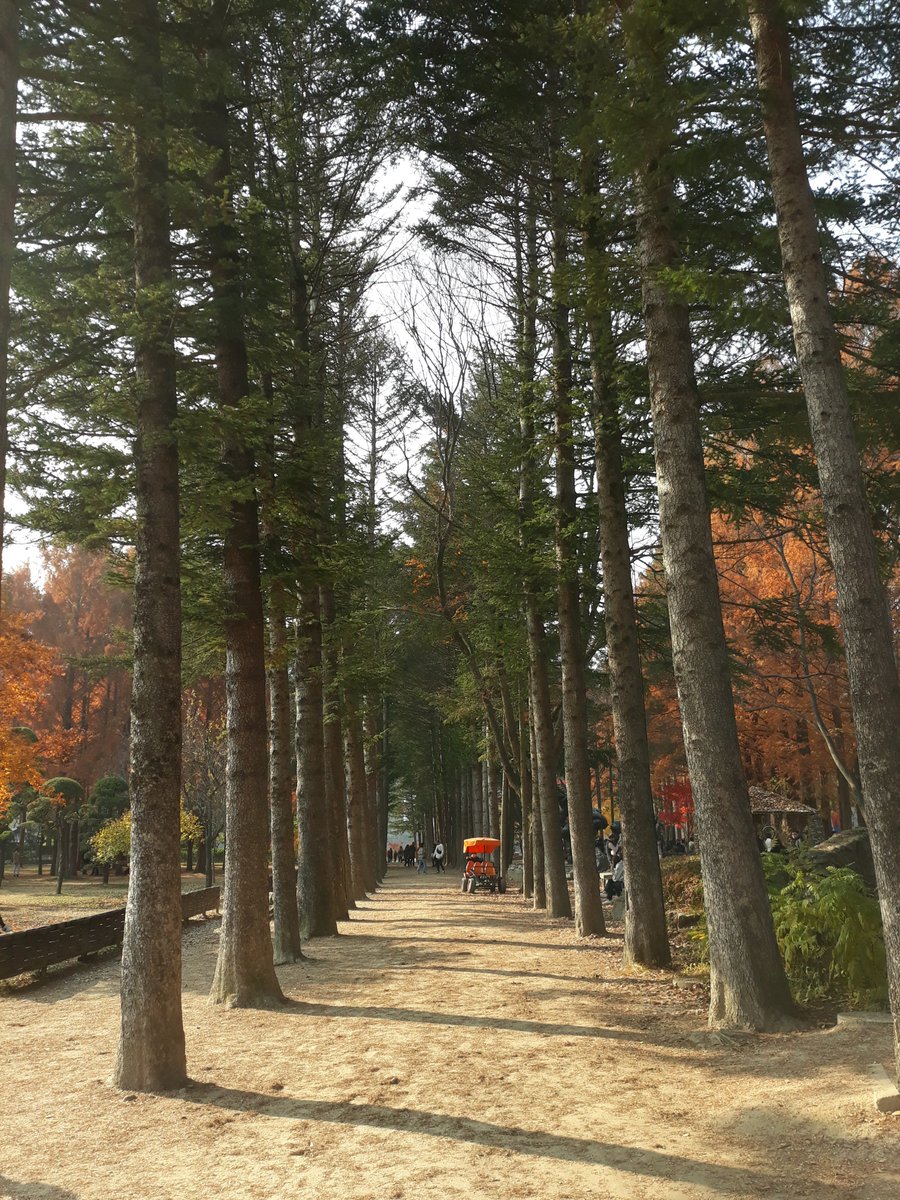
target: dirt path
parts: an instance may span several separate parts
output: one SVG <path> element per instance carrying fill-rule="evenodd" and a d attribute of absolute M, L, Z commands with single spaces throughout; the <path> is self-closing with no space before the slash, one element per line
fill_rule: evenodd
<path fill-rule="evenodd" d="M 720 1047 L 695 1043 L 704 1021 L 696 999 L 660 975 L 622 975 L 619 939 L 578 945 L 569 929 L 526 910 L 518 897 L 462 896 L 455 876 L 418 877 L 395 866 L 379 896 L 363 905 L 337 939 L 313 942 L 311 962 L 279 970 L 283 985 L 295 1003 L 281 1012 L 223 1011 L 206 1006 L 219 923 L 191 928 L 185 943 L 185 1021 L 192 1086 L 173 1097 L 122 1096 L 107 1085 L 117 1031 L 117 962 L 81 968 L 44 985 L 0 993 L 0 1198 L 39 1200 L 322 1198 L 341 1200 L 443 1200 L 447 1198 L 690 1200 L 713 1196 L 893 1200 L 900 1194 L 900 1118 L 879 1117 L 870 1105 L 864 1068 L 889 1056 L 888 1027 L 742 1039 Z"/>

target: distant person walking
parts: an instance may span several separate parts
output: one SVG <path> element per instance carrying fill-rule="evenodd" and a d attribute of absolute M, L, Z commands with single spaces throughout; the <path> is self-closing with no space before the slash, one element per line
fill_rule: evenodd
<path fill-rule="evenodd" d="M 21 867 L 21 854 L 19 848 L 16 846 L 13 857 L 13 878 L 19 878 Z"/>
<path fill-rule="evenodd" d="M 433 854 L 433 863 L 434 869 L 438 872 L 445 872 L 444 860 L 445 852 L 443 844 L 439 841 L 435 846 Z"/>
<path fill-rule="evenodd" d="M 419 844 L 417 852 L 417 873 L 427 873 L 426 853 L 424 845 Z"/>

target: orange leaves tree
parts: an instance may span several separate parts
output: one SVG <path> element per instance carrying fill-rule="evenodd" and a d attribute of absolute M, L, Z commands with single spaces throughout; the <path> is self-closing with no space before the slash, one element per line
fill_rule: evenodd
<path fill-rule="evenodd" d="M 0 621 L 0 820 L 7 811 L 11 795 L 23 785 L 39 786 L 41 777 L 39 763 L 41 743 L 31 730 L 40 721 L 47 689 L 56 672 L 55 657 L 52 649 L 36 640 L 29 634 L 25 620 L 19 616 L 7 614 Z"/>

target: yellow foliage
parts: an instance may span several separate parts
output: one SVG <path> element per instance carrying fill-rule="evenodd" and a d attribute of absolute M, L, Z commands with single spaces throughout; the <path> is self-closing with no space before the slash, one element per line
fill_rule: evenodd
<path fill-rule="evenodd" d="M 187 811 L 182 805 L 180 816 L 181 840 L 186 841 L 190 840 L 196 842 L 202 839 L 203 833 L 202 823 L 196 813 Z"/>
<path fill-rule="evenodd" d="M 95 859 L 99 862 L 103 863 L 107 862 L 111 863 L 121 856 L 127 856 L 130 851 L 131 823 L 131 813 L 129 809 L 119 817 L 112 819 L 104 824 L 90 839 L 90 843 Z"/>
<path fill-rule="evenodd" d="M 128 810 L 119 817 L 106 822 L 90 841 L 95 858 L 100 862 L 113 862 L 117 857 L 130 854 L 131 822 L 131 810 Z M 187 811 L 182 807 L 180 811 L 180 828 L 182 841 L 190 840 L 197 841 L 202 837 L 202 825 L 196 814 Z"/>

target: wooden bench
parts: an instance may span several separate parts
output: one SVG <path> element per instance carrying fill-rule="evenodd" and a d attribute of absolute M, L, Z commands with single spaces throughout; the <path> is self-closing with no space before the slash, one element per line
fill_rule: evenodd
<path fill-rule="evenodd" d="M 0 936 L 0 981 L 25 973 L 44 970 L 49 966 L 121 945 L 124 932 L 125 908 L 117 908 L 89 916 L 29 929 Z M 184 920 L 218 909 L 221 889 L 216 886 L 182 894 L 182 916 Z"/>
<path fill-rule="evenodd" d="M 210 911 L 218 911 L 220 902 L 220 886 L 215 886 L 191 891 L 182 894 L 182 917 L 185 922 L 192 917 L 203 915 Z"/>

